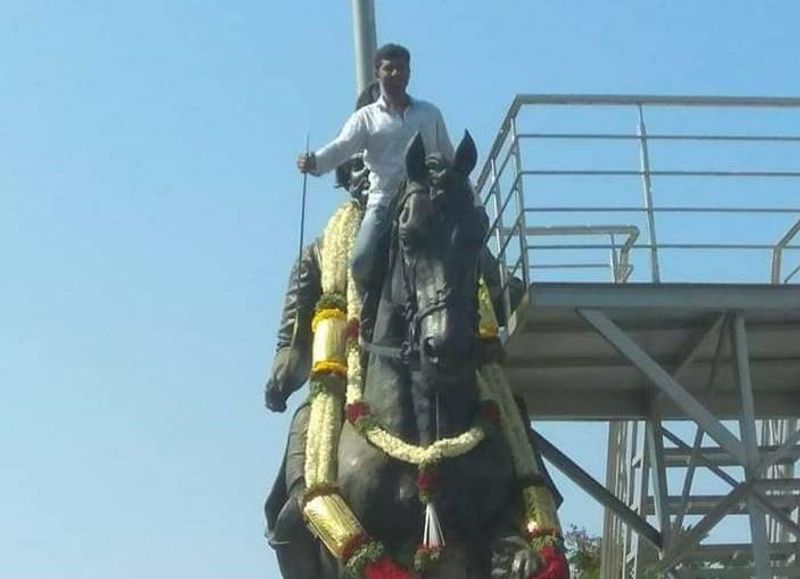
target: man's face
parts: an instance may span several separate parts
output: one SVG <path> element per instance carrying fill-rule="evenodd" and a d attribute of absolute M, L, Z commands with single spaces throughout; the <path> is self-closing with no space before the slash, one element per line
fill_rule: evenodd
<path fill-rule="evenodd" d="M 385 93 L 391 96 L 398 96 L 404 94 L 409 81 L 410 73 L 409 64 L 402 58 L 382 59 L 377 70 L 378 79 Z"/>

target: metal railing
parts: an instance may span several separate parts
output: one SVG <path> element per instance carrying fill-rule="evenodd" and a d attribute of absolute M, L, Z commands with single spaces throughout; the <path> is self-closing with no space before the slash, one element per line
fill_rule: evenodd
<path fill-rule="evenodd" d="M 518 95 L 510 106 L 477 180 L 476 189 L 490 216 L 489 248 L 501 259 L 505 281 L 509 275 L 522 277 L 526 286 L 533 281 L 631 281 L 653 283 L 788 283 L 799 278 L 797 235 L 800 231 L 800 98 Z"/>

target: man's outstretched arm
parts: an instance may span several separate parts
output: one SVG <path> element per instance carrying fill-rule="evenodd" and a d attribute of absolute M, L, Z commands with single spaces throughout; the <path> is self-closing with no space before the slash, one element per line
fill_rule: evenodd
<path fill-rule="evenodd" d="M 315 153 L 300 154 L 297 160 L 297 166 L 299 170 L 317 176 L 327 173 L 332 170 L 355 154 L 366 148 L 367 140 L 367 125 L 363 114 L 358 111 L 351 115 L 336 138 Z"/>

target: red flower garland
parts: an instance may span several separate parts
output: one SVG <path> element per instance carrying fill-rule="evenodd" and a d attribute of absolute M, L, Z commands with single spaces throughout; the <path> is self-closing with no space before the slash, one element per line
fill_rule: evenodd
<path fill-rule="evenodd" d="M 437 473 L 435 465 L 431 464 L 423 464 L 425 465 L 420 465 L 417 476 L 417 483 L 420 501 L 424 504 L 427 504 L 432 502 L 436 492 L 437 482 Z"/>
<path fill-rule="evenodd" d="M 387 557 L 382 558 L 368 565 L 365 569 L 364 575 L 366 579 L 411 579 L 412 577 L 408 571 L 398 566 Z"/>
<path fill-rule="evenodd" d="M 364 534 L 360 533 L 347 542 L 343 549 L 340 557 L 342 561 L 346 563 L 359 548 L 369 542 L 369 538 Z"/>
<path fill-rule="evenodd" d="M 425 469 L 420 469 L 417 479 L 417 483 L 420 491 L 427 492 L 433 492 L 435 489 L 437 478 L 435 469 L 429 467 Z"/>
<path fill-rule="evenodd" d="M 569 566 L 563 553 L 559 550 L 552 546 L 546 546 L 539 550 L 538 554 L 542 562 L 542 567 L 535 573 L 527 579 L 569 579 Z"/>

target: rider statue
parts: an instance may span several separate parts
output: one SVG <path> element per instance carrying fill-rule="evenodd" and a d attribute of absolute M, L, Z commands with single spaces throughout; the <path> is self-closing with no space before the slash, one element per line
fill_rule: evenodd
<path fill-rule="evenodd" d="M 407 48 L 389 43 L 378 50 L 375 57 L 376 81 L 359 96 L 356 110 L 345 123 L 338 137 L 315 153 L 300 155 L 297 160 L 298 170 L 318 176 L 336 169 L 337 186 L 345 188 L 364 208 L 364 216 L 353 248 L 351 267 L 360 295 L 370 297 L 391 223 L 390 205 L 395 192 L 405 176 L 404 152 L 409 141 L 419 132 L 427 151 L 436 154 L 447 162 L 452 161 L 454 152 L 440 111 L 432 104 L 410 97 L 406 91 L 410 75 L 410 55 Z M 276 551 L 283 576 L 289 579 L 310 579 L 323 576 L 324 559 L 316 556 L 320 551 L 319 540 L 306 528 L 299 502 L 306 488 L 304 470 L 310 408 L 307 402 L 299 407 L 292 421 L 282 467 L 265 505 L 269 543 Z M 304 249 L 290 276 L 272 369 L 265 391 L 266 407 L 275 412 L 285 412 L 287 399 L 307 381 L 311 368 L 312 335 L 311 322 L 317 302 L 322 294 L 320 244 L 318 238 Z M 487 249 L 482 248 L 479 259 L 479 269 L 498 313 L 502 312 L 502 287 L 498 263 Z M 512 309 L 522 297 L 522 282 L 513 278 L 509 286 Z M 560 499 L 537 454 L 541 469 L 558 503 Z"/>

